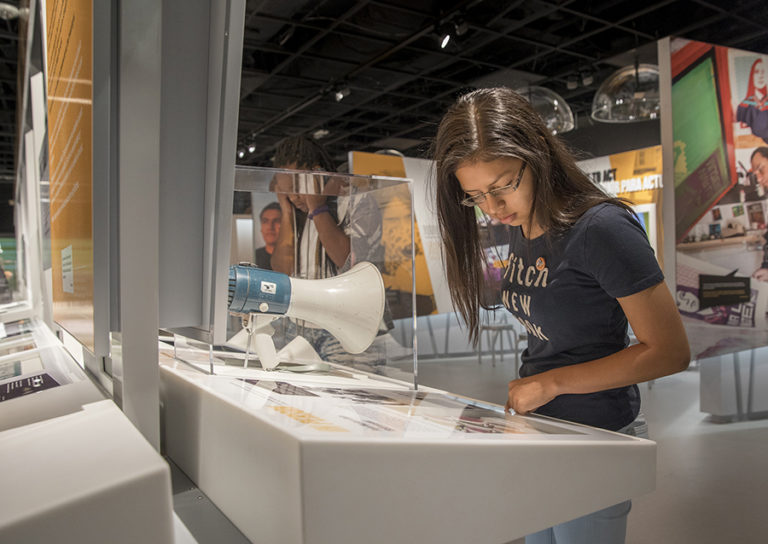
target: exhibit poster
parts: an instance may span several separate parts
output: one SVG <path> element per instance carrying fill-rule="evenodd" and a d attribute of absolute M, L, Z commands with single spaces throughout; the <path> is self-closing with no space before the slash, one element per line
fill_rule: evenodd
<path fill-rule="evenodd" d="M 662 248 L 663 230 L 661 209 L 663 184 L 662 179 L 662 146 L 651 147 L 604 156 L 578 162 L 578 166 L 597 184 L 608 194 L 628 200 L 633 208 L 646 233 L 662 269 L 664 265 Z"/>
<path fill-rule="evenodd" d="M 48 107 L 49 147 L 51 262 L 53 285 L 53 316 L 55 321 L 70 333 L 89 350 L 94 351 L 93 290 L 92 179 L 92 0 L 49 0 L 46 4 L 47 102 Z"/>
<path fill-rule="evenodd" d="M 702 358 L 734 352 L 768 344 L 768 264 L 765 199 L 768 180 L 768 111 L 765 70 L 768 59 L 765 55 L 693 41 L 675 39 L 671 40 L 672 112 L 674 143 L 674 173 L 677 304 L 685 323 L 694 358 Z"/>
<path fill-rule="evenodd" d="M 410 298 L 412 290 L 410 218 L 412 211 L 410 194 L 392 195 L 387 192 L 387 202 L 379 202 L 382 213 L 384 240 L 396 241 L 385 248 L 385 260 L 388 268 L 382 272 L 394 318 L 409 317 L 411 305 L 409 300 L 397 305 L 396 295 Z M 425 315 L 436 313 L 437 307 L 424 249 L 419 231 L 418 214 L 413 221 L 415 276 L 416 315 Z M 350 172 L 357 175 L 379 176 L 406 178 L 406 170 L 403 157 L 354 151 L 349 153 Z M 403 186 L 401 191 L 407 191 L 407 187 Z"/>

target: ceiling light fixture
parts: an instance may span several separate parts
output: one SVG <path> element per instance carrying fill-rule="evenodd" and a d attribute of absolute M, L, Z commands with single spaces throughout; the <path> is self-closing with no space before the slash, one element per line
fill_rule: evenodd
<path fill-rule="evenodd" d="M 254 153 L 255 149 L 256 149 L 255 145 L 251 144 L 248 148 L 248 152 L 250 153 Z"/>
<path fill-rule="evenodd" d="M 437 35 L 439 44 L 441 49 L 445 49 L 452 38 L 453 34 L 455 31 L 455 26 L 451 23 L 446 22 L 441 24 L 438 29 Z"/>
<path fill-rule="evenodd" d="M 282 48 L 293 35 L 295 31 L 295 26 L 291 25 L 284 30 L 278 37 L 278 43 Z"/>
<path fill-rule="evenodd" d="M 245 153 L 242 149 L 238 151 L 238 157 L 242 159 L 245 155 Z"/>
<path fill-rule="evenodd" d="M 455 20 L 454 25 L 456 36 L 463 36 L 469 29 L 469 25 L 463 18 L 459 18 Z"/>
<path fill-rule="evenodd" d="M 578 77 L 574 74 L 572 74 L 567 77 L 566 84 L 566 86 L 568 90 L 573 90 L 577 89 L 578 85 Z"/>
<path fill-rule="evenodd" d="M 575 122 L 573 113 L 570 107 L 567 103 L 560 95 L 553 91 L 544 87 L 538 86 L 529 86 L 517 90 L 518 93 L 528 99 L 534 109 L 542 119 L 550 131 L 554 134 L 558 134 L 567 132 L 575 128 Z"/>
<path fill-rule="evenodd" d="M 660 113 L 659 90 L 659 73 L 658 66 L 650 64 L 641 64 L 636 61 L 634 65 L 626 66 L 616 71 L 601 84 L 593 99 L 591 114 L 592 119 L 600 122 L 613 123 L 626 123 L 657 119 Z"/>
<path fill-rule="evenodd" d="M 336 102 L 339 102 L 343 100 L 343 99 L 351 94 L 351 90 L 348 86 L 344 86 L 344 87 L 339 88 L 335 91 L 334 95 Z"/>
<path fill-rule="evenodd" d="M 330 131 L 326 129 L 319 129 L 315 131 L 314 131 L 312 135 L 315 140 L 318 140 L 323 138 L 329 135 Z"/>

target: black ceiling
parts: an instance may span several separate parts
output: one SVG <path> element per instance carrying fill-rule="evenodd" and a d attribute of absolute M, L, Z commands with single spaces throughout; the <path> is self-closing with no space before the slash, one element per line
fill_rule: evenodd
<path fill-rule="evenodd" d="M 349 150 L 398 149 L 410 155 L 422 155 L 442 113 L 456 96 L 474 87 L 501 84 L 519 86 L 529 83 L 545 86 L 564 96 L 583 124 L 597 86 L 614 70 L 633 61 L 636 50 L 641 61 L 655 61 L 655 41 L 669 34 L 768 54 L 768 1 L 660 0 L 652 3 L 635 0 L 469 0 L 446 2 L 419 0 L 247 0 L 238 143 L 245 156 L 236 159 L 239 164 L 269 165 L 276 143 L 286 136 L 327 132 L 320 140 L 340 162 Z M 7 216 L 5 205 L 12 196 L 16 165 L 19 18 L 0 19 L 0 201 L 3 216 Z M 437 32 L 443 24 L 463 24 L 466 31 L 440 50 Z M 568 90 L 567 79 L 584 73 L 592 73 L 594 83 Z M 350 91 L 340 102 L 335 99 L 336 91 Z M 8 4 L 19 7 L 19 0 L 11 0 Z"/>
<path fill-rule="evenodd" d="M 11 204 L 14 198 L 17 130 L 17 106 L 18 70 L 19 18 L 12 16 L 7 10 L 0 8 L 0 236 L 6 236 L 13 232 L 13 216 Z M 13 0 L 5 3 L 9 4 L 11 8 L 18 8 L 19 0 Z"/>
<path fill-rule="evenodd" d="M 514 87 L 534 84 L 548 87 L 563 96 L 583 124 L 598 85 L 616 69 L 638 60 L 656 62 L 655 40 L 671 35 L 760 52 L 768 53 L 768 2 L 764 0 L 731 1 L 697 0 L 665 0 L 645 2 L 634 0 L 471 0 L 447 2 L 416 0 L 331 0 L 319 1 L 249 0 L 247 4 L 238 142 L 241 154 L 237 164 L 268 166 L 276 144 L 283 137 L 304 134 L 318 138 L 340 162 L 349 150 L 373 151 L 390 147 L 417 156 L 422 155 L 444 110 L 460 94 L 475 87 L 503 84 Z M 463 26 L 466 31 L 440 49 L 437 31 L 445 24 Z M 580 81 L 577 89 L 567 89 L 568 77 Z M 583 86 L 581 74 L 591 74 L 594 82 Z M 338 102 L 335 94 L 343 90 L 350 93 Z"/>
<path fill-rule="evenodd" d="M 17 119 L 16 121 L 18 48 L 19 38 L 19 17 L 14 17 L 9 19 L 3 18 L 4 11 L 0 8 L 0 183 L 8 183 L 13 184 L 15 177 L 15 147 Z M 18 7 L 18 0 L 3 3 Z"/>

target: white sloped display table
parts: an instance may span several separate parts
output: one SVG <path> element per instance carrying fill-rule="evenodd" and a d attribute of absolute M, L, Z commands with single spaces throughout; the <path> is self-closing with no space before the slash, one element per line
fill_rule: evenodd
<path fill-rule="evenodd" d="M 338 368 L 328 375 L 299 375 L 276 371 L 218 369 L 231 375 L 207 375 L 161 352 L 166 451 L 248 538 L 257 543 L 335 544 L 412 542 L 427 543 L 501 543 L 654 490 L 656 443 L 545 418 L 505 415 L 501 407 L 476 403 L 435 389 L 410 390 L 406 384 Z"/>
<path fill-rule="evenodd" d="M 111 400 L 106 400 L 46 326 L 34 320 L 4 322 L 4 336 L 0 342 L 0 414 L 0 464 L 2 468 L 3 491 L 0 495 L 0 542 L 39 543 L 62 542 L 84 544 L 118 543 L 123 544 L 169 544 L 173 542 L 173 515 L 169 466 Z"/>

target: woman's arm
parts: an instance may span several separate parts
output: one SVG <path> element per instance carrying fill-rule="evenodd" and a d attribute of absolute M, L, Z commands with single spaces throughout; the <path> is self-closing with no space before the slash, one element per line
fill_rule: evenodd
<path fill-rule="evenodd" d="M 674 301 L 665 283 L 660 283 L 633 295 L 617 299 L 625 313 L 639 343 L 604 358 L 560 368 L 510 382 L 506 407 L 520 413 L 526 413 L 534 410 L 562 394 L 585 394 L 639 383 L 685 370 L 690 360 L 690 350 L 684 328 Z"/>
<path fill-rule="evenodd" d="M 345 263 L 349 255 L 350 249 L 350 241 L 349 237 L 336 223 L 330 213 L 322 213 L 317 215 L 313 219 L 321 243 L 327 254 L 338 268 L 342 267 Z"/>

